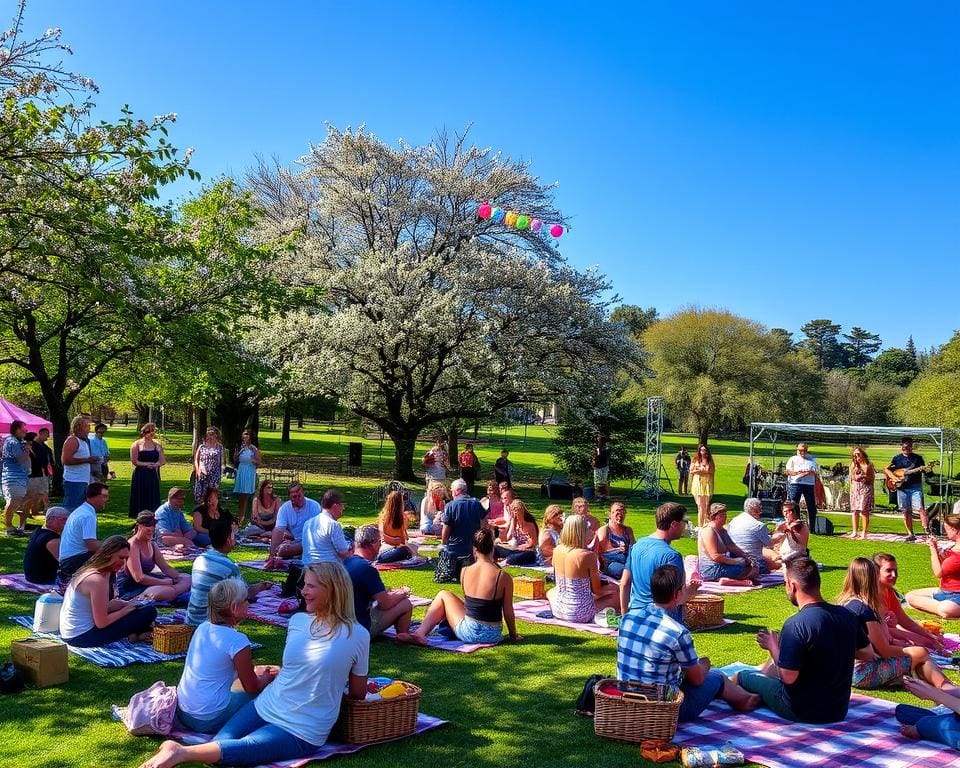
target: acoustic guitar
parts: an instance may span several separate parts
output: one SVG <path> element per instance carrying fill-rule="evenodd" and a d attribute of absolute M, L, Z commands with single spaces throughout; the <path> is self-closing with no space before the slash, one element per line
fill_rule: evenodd
<path fill-rule="evenodd" d="M 927 464 L 910 469 L 900 469 L 892 470 L 885 468 L 884 471 L 885 479 L 884 483 L 885 487 L 890 493 L 899 490 L 906 481 L 909 476 L 915 474 L 923 472 L 931 472 L 939 463 L 938 459 Z"/>

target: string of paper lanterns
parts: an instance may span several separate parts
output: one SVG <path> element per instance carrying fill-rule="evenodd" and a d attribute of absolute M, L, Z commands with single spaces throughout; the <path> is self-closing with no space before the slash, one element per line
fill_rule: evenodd
<path fill-rule="evenodd" d="M 487 202 L 483 202 L 478 205 L 477 214 L 480 219 L 493 221 L 495 223 L 502 223 L 509 227 L 519 230 L 529 230 L 538 234 L 548 234 L 556 240 L 564 234 L 564 227 L 558 224 L 549 224 L 526 214 L 519 214 L 513 211 L 508 211 L 498 206 L 494 206 Z"/>

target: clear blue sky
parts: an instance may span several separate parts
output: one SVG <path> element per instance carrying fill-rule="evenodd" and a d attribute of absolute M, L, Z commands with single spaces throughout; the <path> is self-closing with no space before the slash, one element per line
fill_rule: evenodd
<path fill-rule="evenodd" d="M 529 160 L 544 181 L 558 181 L 557 201 L 574 226 L 561 242 L 563 255 L 580 267 L 598 263 L 625 301 L 669 312 L 691 303 L 725 307 L 764 323 L 797 331 L 806 320 L 824 317 L 880 333 L 886 345 L 902 345 L 911 332 L 919 348 L 945 342 L 960 324 L 954 293 L 960 288 L 960 4 L 952 2 L 688 3 L 624 3 L 617 8 L 579 3 L 457 3 L 462 11 L 444 10 L 444 3 L 327 2 L 77 2 L 34 0 L 28 9 L 31 29 L 61 26 L 76 52 L 69 64 L 98 82 L 105 114 L 128 102 L 139 116 L 178 112 L 174 143 L 196 147 L 193 166 L 209 180 L 223 173 L 242 173 L 258 152 L 291 162 L 324 137 L 324 122 L 343 127 L 364 123 L 384 141 L 427 142 L 436 128 L 473 126 L 474 141 Z"/>

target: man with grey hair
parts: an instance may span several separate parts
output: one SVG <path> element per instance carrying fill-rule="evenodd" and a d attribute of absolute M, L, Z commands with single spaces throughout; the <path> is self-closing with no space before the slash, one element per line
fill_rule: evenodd
<path fill-rule="evenodd" d="M 24 573 L 27 580 L 36 584 L 51 584 L 55 583 L 59 563 L 60 537 L 70 512 L 63 506 L 55 506 L 47 509 L 44 525 L 33 533 L 27 544 L 24 554 Z"/>
<path fill-rule="evenodd" d="M 378 571 L 370 564 L 377 556 L 381 543 L 381 535 L 377 526 L 368 524 L 357 528 L 354 539 L 354 553 L 342 562 L 352 582 L 357 621 L 369 631 L 371 638 L 376 637 L 392 625 L 398 633 L 409 632 L 413 605 L 409 599 L 410 590 L 406 587 L 387 590 Z"/>
<path fill-rule="evenodd" d="M 733 542 L 742 550 L 763 575 L 781 567 L 782 563 L 780 557 L 772 548 L 772 538 L 767 526 L 761 521 L 762 503 L 758 498 L 748 498 L 744 503 L 744 511 L 738 515 L 728 524 L 727 529 Z"/>
<path fill-rule="evenodd" d="M 468 495 L 467 484 L 463 479 L 456 479 L 451 485 L 452 500 L 444 508 L 442 516 L 443 525 L 441 535 L 441 540 L 450 556 L 472 559 L 472 544 L 473 536 L 480 528 L 486 517 L 487 513 L 478 500 Z"/>

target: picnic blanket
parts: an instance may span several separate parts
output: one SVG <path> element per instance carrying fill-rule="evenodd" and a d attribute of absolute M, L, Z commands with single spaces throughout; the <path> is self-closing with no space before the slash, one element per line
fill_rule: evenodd
<path fill-rule="evenodd" d="M 933 742 L 913 741 L 901 736 L 894 714 L 895 702 L 852 694 L 846 722 L 827 725 L 812 725 L 793 723 L 782 719 L 763 707 L 749 713 L 738 713 L 733 717 L 728 705 L 715 700 L 696 721 L 679 724 L 674 742 L 705 747 L 718 747 L 728 740 L 743 753 L 747 761 L 773 768 L 831 768 L 836 765 L 893 768 L 941 768 L 960 765 L 960 754 Z"/>
<path fill-rule="evenodd" d="M 262 765 L 257 768 L 301 768 L 314 761 L 323 760 L 336 755 L 353 754 L 369 746 L 377 746 L 373 744 L 346 744 L 329 741 L 312 754 L 305 758 L 276 762 Z M 169 736 L 187 745 L 204 744 L 210 740 L 210 735 L 187 731 L 175 730 Z M 447 721 L 418 712 L 415 735 L 431 730 L 447 723 Z M 124 708 L 112 704 L 112 715 L 115 720 L 121 720 Z"/>
<path fill-rule="evenodd" d="M 548 600 L 544 599 L 515 602 L 513 607 L 516 618 L 533 623 L 559 626 L 574 630 L 613 637 L 617 636 L 618 630 L 614 627 L 603 627 L 593 623 L 581 623 L 567 621 L 553 617 L 549 618 L 538 616 L 537 614 L 549 611 L 551 607 Z"/>
<path fill-rule="evenodd" d="M 198 547 L 192 547 L 181 550 L 176 548 L 164 546 L 160 546 L 159 549 L 164 558 L 167 562 L 188 561 L 194 561 L 205 549 Z"/>
<path fill-rule="evenodd" d="M 149 643 L 132 643 L 124 639 L 100 647 L 80 648 L 67 644 L 68 651 L 100 667 L 117 668 L 137 663 L 152 663 L 168 661 L 184 658 L 187 653 L 173 654 L 165 654 L 155 650 Z M 33 618 L 28 616 L 13 616 L 9 618 L 15 623 L 32 631 Z M 64 642 L 58 633 L 50 633 L 34 632 L 34 636 Z"/>
<path fill-rule="evenodd" d="M 289 625 L 289 615 L 281 615 L 279 611 L 280 605 L 291 598 L 281 598 L 281 586 L 277 584 L 270 589 L 260 593 L 255 602 L 248 604 L 247 618 L 255 621 L 285 628 Z M 432 602 L 429 598 L 425 598 L 409 594 L 408 598 L 414 607 L 420 607 L 428 605 Z"/>
<path fill-rule="evenodd" d="M 415 568 L 426 564 L 430 561 L 426 558 L 421 556 L 417 556 L 393 563 L 372 563 L 377 570 L 384 571 Z"/>
<path fill-rule="evenodd" d="M 881 533 L 867 533 L 867 540 L 891 543 L 916 543 L 925 544 L 927 538 L 926 534 L 921 533 L 912 541 L 908 540 L 907 534 Z M 859 539 L 851 532 L 840 535 L 840 538 L 851 539 Z"/>
<path fill-rule="evenodd" d="M 472 644 L 466 643 L 456 638 L 452 639 L 446 635 L 441 633 L 435 629 L 432 633 L 427 636 L 428 646 L 426 647 L 447 651 L 461 653 L 472 653 L 480 649 L 493 647 L 496 644 L 490 644 L 476 643 Z M 395 639 L 396 635 L 396 630 L 392 627 L 383 632 L 383 636 L 388 638 Z M 415 621 L 411 623 L 411 630 L 415 629 L 420 623 Z"/>
<path fill-rule="evenodd" d="M 255 570 L 269 572 L 284 572 L 288 570 L 291 563 L 295 563 L 300 564 L 301 561 L 295 560 L 283 560 L 283 568 L 274 568 L 268 569 L 264 567 L 266 562 L 265 558 L 264 560 L 242 560 L 237 562 L 240 566 Z"/>
<path fill-rule="evenodd" d="M 0 587 L 4 587 L 12 590 L 37 594 L 44 594 L 56 590 L 53 584 L 48 585 L 36 584 L 27 580 L 23 573 L 13 573 L 11 574 L 0 574 Z"/>
<path fill-rule="evenodd" d="M 717 582 L 703 582 L 698 591 L 700 593 L 721 595 L 728 594 L 737 594 L 782 585 L 784 584 L 784 577 L 782 573 L 778 572 L 760 576 L 761 584 L 748 586 L 728 586 L 722 585 Z"/>

